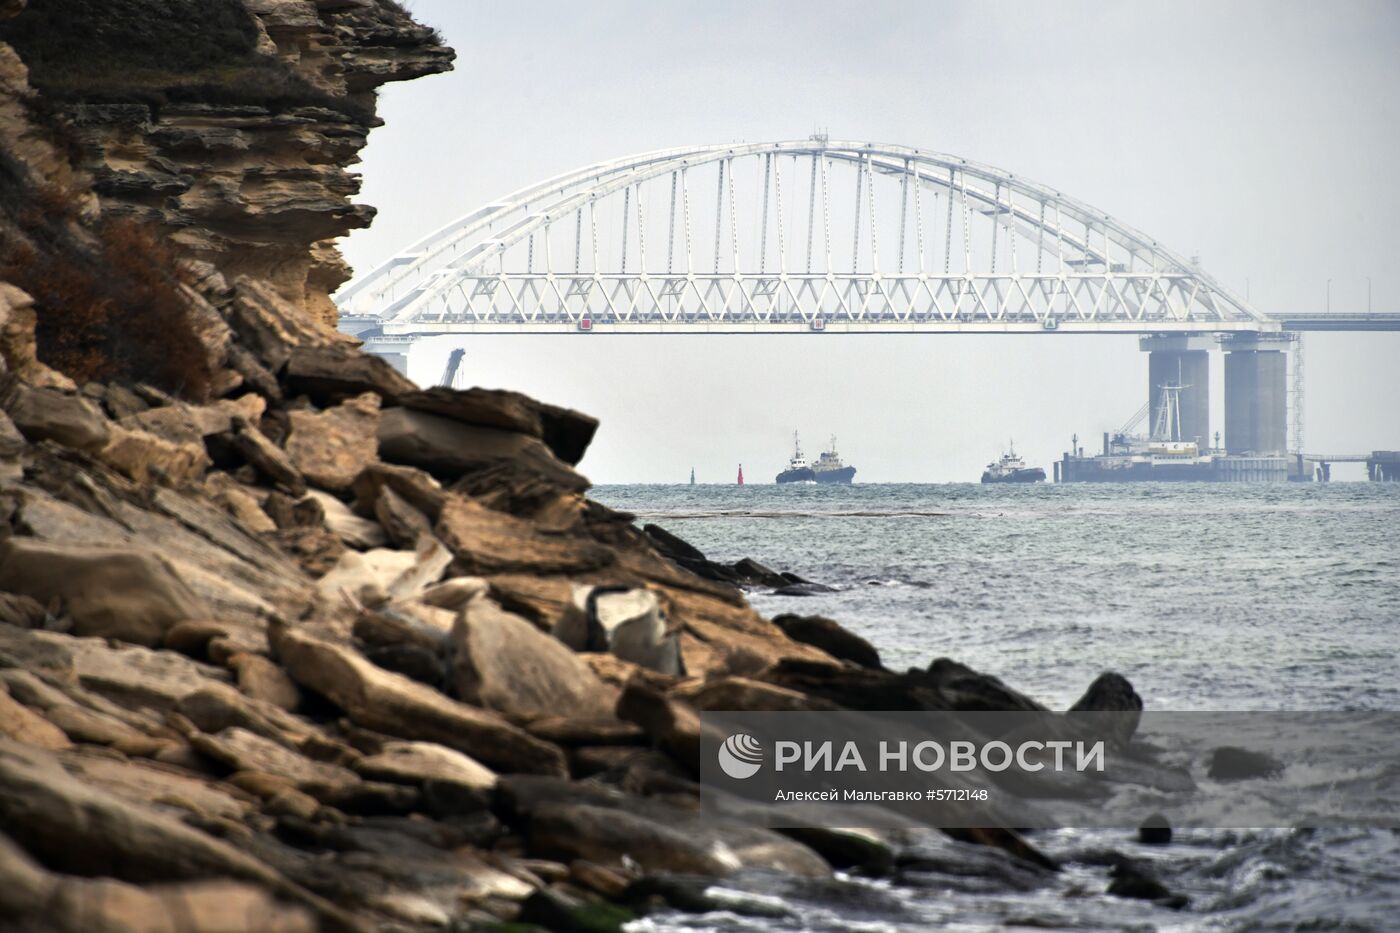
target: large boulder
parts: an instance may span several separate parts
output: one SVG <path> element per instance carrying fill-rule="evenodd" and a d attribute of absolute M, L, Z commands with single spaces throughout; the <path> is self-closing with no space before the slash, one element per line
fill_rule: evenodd
<path fill-rule="evenodd" d="M 596 432 L 600 422 L 595 418 L 575 410 L 537 402 L 542 428 L 542 440 L 565 463 L 575 465 L 582 459 Z"/>
<path fill-rule="evenodd" d="M 432 522 L 436 522 L 449 495 L 437 480 L 424 471 L 411 467 L 372 462 L 363 470 L 353 483 L 354 508 L 357 513 L 367 518 L 377 518 L 377 504 L 383 490 L 389 489 Z"/>
<path fill-rule="evenodd" d="M 294 304 L 281 295 L 268 282 L 250 275 L 241 275 L 232 282 L 233 292 L 228 307 L 229 322 L 240 339 L 233 347 L 249 354 L 259 372 L 249 381 L 255 383 L 262 381 L 258 376 L 266 376 L 283 368 L 295 351 L 301 348 L 316 348 L 350 339 L 317 325 L 299 304 Z M 353 352 L 348 345 L 342 344 L 334 349 Z M 239 366 L 241 372 L 247 367 Z"/>
<path fill-rule="evenodd" d="M 541 403 L 517 392 L 479 388 L 460 390 L 443 387 L 434 387 L 400 396 L 400 404 L 406 408 L 443 416 L 462 423 L 523 433 L 541 439 L 557 458 L 574 466 L 581 460 L 598 426 L 598 420 L 579 412 Z"/>
<path fill-rule="evenodd" d="M 622 659 L 667 675 L 684 675 L 685 669 L 678 639 L 670 629 L 656 593 L 647 589 L 613 586 L 609 587 L 575 587 L 572 600 L 554 627 L 554 636 L 577 651 L 608 652 Z"/>
<path fill-rule="evenodd" d="M 440 478 L 455 479 L 467 473 L 503 465 L 544 478 L 561 489 L 580 492 L 588 488 L 589 482 L 556 456 L 541 439 L 530 434 L 498 428 L 466 424 L 438 415 L 400 407 L 385 411 L 380 420 L 378 433 L 380 457 L 389 462 L 419 467 Z"/>
<path fill-rule="evenodd" d="M 432 523 L 426 515 L 389 487 L 382 487 L 374 504 L 374 515 L 387 538 L 399 547 L 416 547 L 418 541 L 432 533 Z"/>
<path fill-rule="evenodd" d="M 243 459 L 271 482 L 298 498 L 306 494 L 307 489 L 305 479 L 284 451 L 278 447 L 250 422 L 240 418 L 236 420 L 232 442 L 234 448 Z"/>
<path fill-rule="evenodd" d="M 371 391 L 386 401 L 392 401 L 402 394 L 416 390 L 417 386 L 381 358 L 347 345 L 328 345 L 324 346 L 300 346 L 291 350 L 282 377 L 288 395 L 306 395 L 319 405 L 331 405 Z"/>
<path fill-rule="evenodd" d="M 1094 724 L 1096 730 L 1119 746 L 1126 745 L 1136 733 L 1144 706 L 1143 701 L 1126 678 L 1114 672 L 1104 672 L 1094 680 L 1084 694 L 1070 709 L 1067 715 L 1072 718 L 1078 713 L 1114 715 L 1092 715 L 1088 717 Z"/>
<path fill-rule="evenodd" d="M 928 666 L 926 682 L 937 687 L 951 708 L 960 711 L 1013 711 L 1046 712 L 1045 706 L 1006 685 L 998 678 L 978 672 L 965 665 L 947 658 L 937 658 Z"/>
<path fill-rule="evenodd" d="M 266 402 L 260 395 L 248 394 L 234 400 L 224 399 L 202 406 L 174 403 L 135 412 L 122 417 L 120 424 L 130 429 L 146 431 L 178 444 L 202 443 L 205 438 L 233 432 L 237 418 L 257 423 L 266 412 Z"/>
<path fill-rule="evenodd" d="M 139 483 L 163 482 L 174 486 L 198 480 L 209 466 L 209 459 L 203 442 L 175 442 L 146 431 L 129 429 L 120 425 L 111 425 L 109 442 L 96 455 L 98 459 Z"/>
<path fill-rule="evenodd" d="M 45 604 L 54 599 L 61 599 L 78 635 L 112 638 L 147 646 L 158 646 L 167 630 L 182 621 L 209 617 L 210 609 L 185 583 L 164 556 L 137 547 L 111 548 L 55 545 L 29 538 L 12 537 L 0 545 L 0 589 L 27 595 Z"/>
<path fill-rule="evenodd" d="M 1269 754 L 1233 746 L 1223 746 L 1213 750 L 1209 760 L 1207 774 L 1210 779 L 1221 782 L 1227 782 L 1276 777 L 1284 770 L 1284 766 L 1280 761 Z"/>
<path fill-rule="evenodd" d="M 505 611 L 487 597 L 480 596 L 470 601 L 459 617 L 451 637 L 451 677 L 457 696 L 466 702 L 496 710 L 512 717 L 529 718 L 552 715 L 566 709 L 574 717 L 586 719 L 610 716 L 616 692 L 606 686 L 574 652 L 521 617 Z"/>
<path fill-rule="evenodd" d="M 106 446 L 110 439 L 110 425 L 100 409 L 88 399 L 53 388 L 32 387 L 9 378 L 12 384 L 0 391 L 0 408 L 4 409 L 20 432 L 31 442 L 50 440 L 67 447 L 86 452 L 95 452 Z"/>
<path fill-rule="evenodd" d="M 773 618 L 773 623 L 786 635 L 793 640 L 819 648 L 836 658 L 850 661 L 861 666 L 876 669 L 882 668 L 877 649 L 865 639 L 847 630 L 831 619 L 819 616 L 804 616 L 792 614 L 782 614 Z"/>
<path fill-rule="evenodd" d="M 436 743 L 426 742 L 386 742 L 378 753 L 361 759 L 355 766 L 357 771 L 367 779 L 402 783 L 419 784 L 434 781 L 485 791 L 493 789 L 497 782 L 497 776 L 493 771 L 465 754 Z"/>
<path fill-rule="evenodd" d="M 617 703 L 616 714 L 619 718 L 636 724 L 665 752 L 695 776 L 700 773 L 700 747 L 702 727 L 699 715 L 689 704 L 669 697 L 634 677 L 624 688 Z"/>
<path fill-rule="evenodd" d="M 246 771 L 270 774 L 286 778 L 302 788 L 343 786 L 358 783 L 359 779 L 355 773 L 337 765 L 313 760 L 295 752 L 280 743 L 240 727 L 230 727 L 212 735 L 196 733 L 189 737 L 190 742 L 198 751 L 224 764 L 232 771 Z"/>
<path fill-rule="evenodd" d="M 458 703 L 427 686 L 377 667 L 346 645 L 338 644 L 305 626 L 274 629 L 274 645 L 286 670 L 298 683 L 335 703 L 357 725 L 405 739 L 435 742 L 462 752 L 498 771 L 564 775 L 568 769 L 561 749 L 539 740 L 504 720 L 499 714 Z"/>
<path fill-rule="evenodd" d="M 323 489 L 339 492 L 348 491 L 366 464 L 374 460 L 377 452 L 377 430 L 380 414 L 380 397 L 374 393 L 363 393 L 321 413 L 304 410 L 293 410 L 288 414 L 291 430 L 285 449 L 293 464 L 310 483 Z"/>
<path fill-rule="evenodd" d="M 531 523 L 486 508 L 475 502 L 458 497 L 450 497 L 442 507 L 435 528 L 438 538 L 454 553 L 461 571 L 473 574 L 523 573 L 544 574 L 576 573 L 599 569 L 613 563 L 617 558 L 612 550 L 587 539 L 541 534 Z"/>
<path fill-rule="evenodd" d="M 543 432 L 538 402 L 518 392 L 475 387 L 463 390 L 440 386 L 436 386 L 402 395 L 398 401 L 403 407 L 442 416 L 461 423 L 494 428 L 541 437 Z"/>
<path fill-rule="evenodd" d="M 362 550 L 381 547 L 389 540 L 380 524 L 360 516 L 341 500 L 328 493 L 313 489 L 308 492 L 308 499 L 313 500 L 321 510 L 324 527 L 350 547 Z M 303 506 L 305 499 L 293 506 Z"/>
<path fill-rule="evenodd" d="M 318 582 L 317 586 L 326 598 L 338 603 L 347 595 L 364 605 L 376 606 L 392 598 L 409 598 L 438 581 L 452 561 L 452 555 L 434 539 L 427 538 L 417 552 L 378 548 L 363 552 L 347 551 L 340 556 L 336 563 Z"/>
<path fill-rule="evenodd" d="M 239 690 L 251 699 L 267 703 L 287 711 L 294 711 L 302 702 L 301 691 L 278 665 L 259 654 L 242 652 L 234 654 L 226 664 L 235 673 Z"/>

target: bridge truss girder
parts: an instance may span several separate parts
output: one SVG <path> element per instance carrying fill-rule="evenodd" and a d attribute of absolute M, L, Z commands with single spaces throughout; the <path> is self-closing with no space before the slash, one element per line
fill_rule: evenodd
<path fill-rule="evenodd" d="M 1137 332 L 1275 330 L 1278 326 L 1190 263 L 1134 229 L 1052 189 L 978 163 L 910 148 L 817 140 L 665 150 L 588 167 L 524 189 L 437 231 L 350 285 L 337 297 L 346 322 L 399 336 L 462 332 L 543 332 L 584 329 L 672 332 L 1034 330 Z M 840 165 L 856 176 L 849 268 L 838 270 L 833 247 L 833 169 Z M 705 166 L 717 167 L 710 269 L 699 261 L 690 178 Z M 741 245 L 735 162 L 749 158 L 761 164 L 762 198 L 743 213 L 759 234 Z M 895 237 L 888 217 L 882 234 L 898 241 L 894 262 L 879 252 L 876 179 L 896 183 L 898 225 Z M 621 247 L 611 267 L 599 258 L 598 216 L 603 202 L 621 202 Z M 942 270 L 929 268 L 926 240 L 933 240 L 920 195 L 930 188 L 942 201 Z M 804 250 L 800 211 L 794 208 L 802 159 L 809 160 Z M 646 251 L 648 224 L 656 233 L 659 213 L 664 221 L 665 265 Z M 660 183 L 664 203 L 643 211 L 644 186 Z M 573 251 L 552 249 L 561 223 L 574 232 Z M 781 161 L 790 159 L 788 211 L 784 211 Z M 583 268 L 585 216 L 589 227 L 589 268 Z M 910 261 L 911 206 L 917 261 Z M 822 250 L 815 250 L 819 216 Z"/>

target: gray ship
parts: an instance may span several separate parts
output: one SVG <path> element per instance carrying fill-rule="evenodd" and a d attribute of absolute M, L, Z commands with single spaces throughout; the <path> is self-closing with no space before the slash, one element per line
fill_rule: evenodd
<path fill-rule="evenodd" d="M 786 468 L 775 477 L 777 484 L 805 483 L 838 484 L 850 484 L 856 471 L 854 467 L 844 465 L 837 452 L 835 436 L 832 436 L 830 449 L 821 453 L 815 463 L 809 462 L 802 452 L 798 435 L 794 432 L 794 453 Z"/>
<path fill-rule="evenodd" d="M 1202 444 L 1203 439 L 1182 437 L 1181 392 L 1191 386 L 1183 384 L 1179 374 L 1177 380 L 1160 385 L 1161 392 L 1150 434 L 1145 438 L 1132 435 L 1131 431 L 1149 415 L 1150 405 L 1144 405 L 1122 429 L 1103 435 L 1103 449 L 1101 455 L 1085 457 L 1076 437 L 1072 440 L 1072 449 L 1054 466 L 1056 482 L 1239 482 L 1284 481 L 1288 474 L 1288 459 L 1281 455 L 1228 455 L 1219 448 L 1219 433 L 1213 449 Z"/>
<path fill-rule="evenodd" d="M 999 460 L 988 464 L 981 477 L 982 484 L 1006 483 L 1031 483 L 1045 481 L 1046 475 L 1042 467 L 1027 467 L 1022 459 L 1015 453 L 1014 442 Z"/>

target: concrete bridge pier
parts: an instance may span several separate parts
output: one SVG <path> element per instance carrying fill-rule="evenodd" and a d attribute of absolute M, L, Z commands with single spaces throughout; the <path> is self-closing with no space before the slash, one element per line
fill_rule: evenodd
<path fill-rule="evenodd" d="M 1368 477 L 1374 481 L 1387 482 L 1400 482 L 1400 451 L 1373 451 L 1367 462 Z"/>
<path fill-rule="evenodd" d="M 408 376 L 408 354 L 405 352 L 379 351 L 371 350 L 371 352 L 388 362 L 397 371 L 404 376 Z"/>
<path fill-rule="evenodd" d="M 1148 369 L 1149 432 L 1154 432 L 1164 398 L 1163 385 L 1179 385 L 1180 439 L 1184 441 L 1195 441 L 1202 450 L 1210 447 L 1210 402 L 1209 381 L 1211 340 L 1208 336 L 1159 334 L 1140 338 L 1140 350 L 1149 354 Z"/>
<path fill-rule="evenodd" d="M 402 375 L 408 377 L 409 356 L 413 338 L 404 336 L 386 336 L 375 331 L 357 334 L 363 341 L 363 349 L 383 359 Z"/>
<path fill-rule="evenodd" d="M 1233 334 L 1222 336 L 1221 342 L 1225 352 L 1225 447 L 1228 454 L 1283 455 L 1287 446 L 1287 360 L 1285 352 L 1291 341 L 1288 334 Z"/>

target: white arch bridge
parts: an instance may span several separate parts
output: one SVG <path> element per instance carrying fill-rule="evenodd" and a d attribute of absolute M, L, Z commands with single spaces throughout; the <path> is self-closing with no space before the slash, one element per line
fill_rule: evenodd
<path fill-rule="evenodd" d="M 984 164 L 921 149 L 818 137 L 800 141 L 683 147 L 599 163 L 524 188 L 439 229 L 346 286 L 336 297 L 343 327 L 382 351 L 400 350 L 420 336 L 474 333 L 1034 332 L 1153 333 L 1271 332 L 1287 326 L 1250 306 L 1190 261 L 1108 214 L 1044 185 Z"/>

